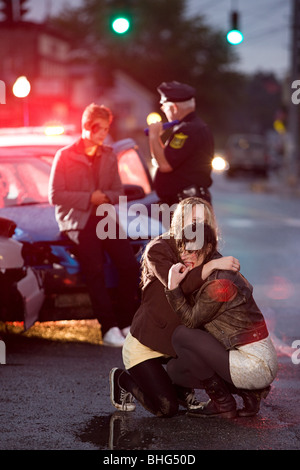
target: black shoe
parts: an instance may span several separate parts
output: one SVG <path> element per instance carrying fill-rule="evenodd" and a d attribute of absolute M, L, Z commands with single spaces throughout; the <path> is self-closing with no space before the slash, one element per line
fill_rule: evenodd
<path fill-rule="evenodd" d="M 235 400 L 231 394 L 226 386 L 226 383 L 216 374 L 210 378 L 203 381 L 204 388 L 210 399 L 207 403 L 203 404 L 201 408 L 195 410 L 191 410 L 186 413 L 190 416 L 203 417 L 215 417 L 232 418 L 236 417 L 237 412 L 236 409 L 236 404 Z"/>
<path fill-rule="evenodd" d="M 124 371 L 117 368 L 113 368 L 110 372 L 109 380 L 110 382 L 110 396 L 111 402 L 116 409 L 123 411 L 135 411 L 135 405 L 133 402 L 134 399 L 131 393 L 127 391 L 119 385 L 119 379 Z"/>
<path fill-rule="evenodd" d="M 254 416 L 259 413 L 260 407 L 260 403 L 262 399 L 267 397 L 270 391 L 271 387 L 269 386 L 263 389 L 253 390 L 238 389 L 237 394 L 242 397 L 244 405 L 244 409 L 238 410 L 238 415 L 241 417 L 249 417 Z"/>

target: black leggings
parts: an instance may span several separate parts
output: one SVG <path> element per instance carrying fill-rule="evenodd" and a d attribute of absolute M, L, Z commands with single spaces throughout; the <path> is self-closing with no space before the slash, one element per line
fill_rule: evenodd
<path fill-rule="evenodd" d="M 191 388 L 203 388 L 203 380 L 211 377 L 216 373 L 226 381 L 232 384 L 229 367 L 229 353 L 219 341 L 207 332 L 197 329 L 190 329 L 180 324 L 172 335 L 172 342 L 178 358 L 169 360 L 166 371 L 160 358 L 147 360 L 129 369 L 120 376 L 119 383 L 123 388 L 129 392 L 149 411 L 155 415 L 169 417 L 175 415 L 178 410 L 178 400 L 174 385 Z"/>
<path fill-rule="evenodd" d="M 147 410 L 156 416 L 165 417 L 170 417 L 176 414 L 178 410 L 178 401 L 176 392 L 160 358 L 155 358 L 143 362 L 129 369 L 120 376 L 119 380 L 119 384 L 134 396 L 142 405 Z"/>
<path fill-rule="evenodd" d="M 173 383 L 187 387 L 196 388 L 203 388 L 202 381 L 211 377 L 216 373 L 226 381 L 232 384 L 229 366 L 229 353 L 219 341 L 209 333 L 198 329 L 191 329 L 181 325 L 175 329 L 172 338 L 172 343 L 177 355 L 177 359 L 172 359 L 168 362 L 167 369 L 169 375 Z"/>

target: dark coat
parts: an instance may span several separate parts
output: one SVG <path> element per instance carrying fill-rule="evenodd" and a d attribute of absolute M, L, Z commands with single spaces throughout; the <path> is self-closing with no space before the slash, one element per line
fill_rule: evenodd
<path fill-rule="evenodd" d="M 212 183 L 211 173 L 212 169 L 211 163 L 214 153 L 214 143 L 212 133 L 206 124 L 193 112 L 185 116 L 181 122 L 173 128 L 172 133 L 165 145 L 164 152 L 166 158 L 173 170 L 169 172 L 161 172 L 158 168 L 154 180 L 154 187 L 161 200 L 170 204 L 178 202 L 178 193 L 181 193 L 184 189 L 194 185 L 199 188 L 201 187 L 206 189 L 210 187 Z"/>
<path fill-rule="evenodd" d="M 103 145 L 99 150 L 99 153 L 93 158 L 101 158 L 100 162 L 95 166 L 92 159 L 88 157 L 84 154 L 84 148 L 82 140 L 80 139 L 73 144 L 63 148 L 58 151 L 54 159 L 51 172 L 49 184 L 49 199 L 50 203 L 56 205 L 55 209 L 56 219 L 61 231 L 76 230 L 80 230 L 84 228 L 94 208 L 90 201 L 93 191 L 100 188 L 108 197 L 111 203 L 115 204 L 119 202 L 119 196 L 124 194 L 123 188 L 118 171 L 117 157 L 113 152 L 111 147 Z"/>
<path fill-rule="evenodd" d="M 165 293 L 165 288 L 167 287 L 169 270 L 172 265 L 180 261 L 177 253 L 174 239 L 166 239 L 160 237 L 151 241 L 147 246 L 144 258 L 144 286 L 142 290 L 142 298 L 141 305 L 134 316 L 130 331 L 132 335 L 136 338 L 143 344 L 156 351 L 175 357 L 176 355 L 171 342 L 172 335 L 176 327 L 181 323 L 179 318 L 168 302 Z M 201 277 L 202 271 L 202 267 L 196 267 L 186 277 L 182 283 L 182 291 L 188 296 L 201 287 L 204 282 Z"/>

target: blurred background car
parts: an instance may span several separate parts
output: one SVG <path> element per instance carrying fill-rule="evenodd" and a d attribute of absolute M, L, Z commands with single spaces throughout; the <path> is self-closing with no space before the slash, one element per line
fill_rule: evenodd
<path fill-rule="evenodd" d="M 55 218 L 54 206 L 48 203 L 48 186 L 52 161 L 57 150 L 68 143 L 75 142 L 77 135 L 52 136 L 36 135 L 36 131 L 27 127 L 26 132 L 10 131 L 10 135 L 0 135 L 0 217 L 13 221 L 15 225 L 12 240 L 22 244 L 22 255 L 25 265 L 38 273 L 45 297 L 42 307 L 35 320 L 58 320 L 78 318 L 92 318 L 84 280 L 76 254 L 76 246 L 67 237 L 60 233 Z M 120 174 L 127 200 L 128 214 L 120 219 L 132 245 L 136 257 L 139 262 L 144 249 L 149 240 L 165 230 L 159 216 L 154 216 L 151 210 L 152 205 L 158 203 L 158 198 L 152 187 L 152 180 L 147 165 L 136 144 L 132 139 L 125 139 L 111 144 L 117 156 Z M 107 287 L 113 291 L 117 286 L 118 280 L 115 268 L 107 254 L 105 265 L 105 275 Z M 135 204 L 142 205 L 145 210 L 138 216 L 139 232 L 136 237 L 136 224 L 132 223 L 135 217 Z M 116 212 L 120 211 L 117 205 Z"/>
<path fill-rule="evenodd" d="M 269 162 L 265 140 L 263 136 L 254 134 L 234 134 L 228 137 L 225 149 L 225 159 L 227 160 L 229 167 L 227 171 L 227 176 L 231 177 L 241 173 L 249 173 L 267 178 L 269 166 Z"/>

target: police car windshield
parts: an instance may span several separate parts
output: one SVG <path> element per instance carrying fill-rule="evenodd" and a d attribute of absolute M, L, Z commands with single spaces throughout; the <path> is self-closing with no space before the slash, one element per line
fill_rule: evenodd
<path fill-rule="evenodd" d="M 0 208 L 12 206 L 47 203 L 48 201 L 48 185 L 50 173 L 50 165 L 36 158 L 25 157 L 9 157 L 3 158 L 0 153 Z"/>

